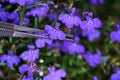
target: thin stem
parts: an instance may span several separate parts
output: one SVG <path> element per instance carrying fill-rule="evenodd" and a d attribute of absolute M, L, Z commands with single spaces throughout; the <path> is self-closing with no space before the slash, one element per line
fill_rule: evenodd
<path fill-rule="evenodd" d="M 34 19 L 34 28 L 37 28 L 38 24 L 38 18 L 36 16 Z"/>

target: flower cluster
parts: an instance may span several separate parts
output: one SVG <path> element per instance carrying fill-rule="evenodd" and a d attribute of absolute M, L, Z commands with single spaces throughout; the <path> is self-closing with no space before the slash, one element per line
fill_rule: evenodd
<path fill-rule="evenodd" d="M 54 60 L 49 60 L 49 56 L 55 58 L 56 58 L 56 56 L 52 56 L 52 50 L 58 51 L 61 55 L 62 52 L 64 54 L 57 57 L 61 57 L 63 59 L 65 52 L 65 55 L 74 57 L 73 55 L 81 56 L 82 58 L 81 62 L 83 61 L 82 67 L 87 65 L 89 68 L 93 67 L 91 68 L 100 67 L 97 65 L 101 65 L 103 60 L 103 63 L 107 64 L 107 60 L 104 60 L 102 52 L 97 45 L 99 45 L 100 44 L 93 45 L 95 40 L 99 38 L 102 34 L 103 35 L 101 30 L 103 25 L 102 21 L 97 17 L 93 17 L 94 11 L 87 12 L 83 10 L 83 12 L 80 11 L 79 8 L 75 7 L 75 5 L 71 4 L 69 5 L 62 3 L 60 5 L 56 5 L 59 4 L 51 0 L 45 1 L 47 0 L 2 0 L 1 3 L 4 3 L 0 5 L 0 21 L 3 22 L 7 22 L 19 25 L 28 26 L 34 27 L 39 29 L 41 31 L 33 33 L 34 34 L 45 36 L 42 38 L 33 39 L 29 39 L 27 40 L 22 38 L 21 42 L 18 41 L 13 41 L 12 42 L 13 38 L 9 38 L 8 42 L 15 44 L 17 47 L 26 46 L 22 44 L 21 43 L 22 42 L 29 43 L 27 46 L 28 49 L 24 51 L 19 50 L 23 52 L 21 54 L 17 49 L 17 48 L 12 46 L 8 52 L 8 54 L 4 54 L 0 56 L 0 62 L 2 63 L 6 63 L 7 67 L 9 68 L 13 68 L 15 63 L 18 68 L 20 76 L 20 80 L 61 80 L 67 76 L 67 72 L 65 70 L 61 69 L 57 69 L 54 67 L 61 67 L 66 68 L 64 66 L 68 65 L 77 67 L 73 63 L 72 59 L 66 65 L 62 60 L 63 64 L 60 64 Z M 116 29 L 115 31 L 111 31 L 110 35 L 110 39 L 114 42 L 116 42 L 120 43 L 120 24 L 116 24 Z M 47 65 L 45 64 L 40 65 L 39 61 L 41 57 L 49 61 L 55 61 L 55 63 L 53 63 L 52 62 L 53 66 L 47 66 L 52 64 L 48 62 Z M 116 72 L 117 73 L 113 73 L 110 78 L 112 79 L 110 80 L 116 80 L 120 79 L 120 74 L 118 69 Z M 93 4 L 92 6 L 96 5 L 97 3 L 102 4 L 104 3 L 104 0 L 91 0 L 89 1 Z M 95 76 L 97 75 L 95 74 L 92 79 L 94 80 L 98 80 L 99 76 Z M 94 50 L 91 46 L 94 46 L 97 50 L 97 52 L 93 54 Z M 83 73 L 87 71 L 87 69 L 77 73 L 79 74 Z M 83 41 L 87 38 L 84 39 L 86 36 L 89 41 Z M 1 40 L 0 45 L 2 42 L 2 48 L 4 44 L 5 45 Z M 47 56 L 40 56 L 45 54 L 46 52 Z M 44 72 L 43 73 L 41 77 L 40 72 Z M 77 74 L 75 71 L 74 75 L 69 76 L 73 76 Z M 77 59 L 80 64 L 79 59 Z M 13 8 L 15 5 L 15 9 Z M 16 51 L 16 55 L 14 54 Z M 107 52 L 108 50 L 104 51 Z M 47 72 L 46 70 L 47 67 Z"/>

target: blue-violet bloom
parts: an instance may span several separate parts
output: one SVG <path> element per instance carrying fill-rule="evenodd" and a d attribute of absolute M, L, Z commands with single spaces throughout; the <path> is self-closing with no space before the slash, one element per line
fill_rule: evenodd
<path fill-rule="evenodd" d="M 7 16 L 9 15 L 9 11 L 8 13 L 0 4 L 0 21 L 6 22 L 8 20 Z"/>
<path fill-rule="evenodd" d="M 116 24 L 116 30 L 111 32 L 110 35 L 110 39 L 115 42 L 120 42 L 120 24 Z"/>
<path fill-rule="evenodd" d="M 116 72 L 112 74 L 110 78 L 110 80 L 120 80 L 120 68 L 116 67 L 115 71 Z"/>
<path fill-rule="evenodd" d="M 98 3 L 101 4 L 105 3 L 104 2 L 104 0 L 90 0 L 91 3 L 95 5 Z"/>
<path fill-rule="evenodd" d="M 39 73 L 40 71 L 40 67 L 39 69 L 35 63 L 31 63 L 29 64 L 24 64 L 19 67 L 19 71 L 21 75 L 22 73 L 22 75 L 26 72 L 27 72 L 27 76 L 24 75 L 22 78 L 24 80 L 24 79 L 27 80 L 34 80 L 33 77 L 34 72 L 35 73 Z"/>
<path fill-rule="evenodd" d="M 93 41 L 98 38 L 100 37 L 101 32 L 99 30 L 95 30 L 91 32 L 84 30 L 82 32 L 82 36 L 85 37 L 87 37 L 89 41 Z"/>
<path fill-rule="evenodd" d="M 97 76 L 93 76 L 93 80 L 98 80 L 98 77 Z"/>
<path fill-rule="evenodd" d="M 53 41 L 54 40 L 49 39 L 39 38 L 35 41 L 35 43 L 38 49 L 39 48 L 43 48 L 47 42 L 48 45 L 51 45 Z"/>
<path fill-rule="evenodd" d="M 58 12 L 56 11 L 51 10 L 47 15 L 47 19 L 51 22 L 56 21 L 58 18 Z"/>
<path fill-rule="evenodd" d="M 86 20 L 80 22 L 80 26 L 82 30 L 86 30 L 91 32 L 95 30 L 95 28 L 100 28 L 102 25 L 101 20 L 100 22 L 99 18 L 92 18 L 93 15 L 91 11 L 90 13 L 85 13 L 83 14 L 86 19 Z"/>
<path fill-rule="evenodd" d="M 0 62 L 4 63 L 6 61 L 8 67 L 11 68 L 13 67 L 13 64 L 17 64 L 16 65 L 20 62 L 20 58 L 19 57 L 14 55 L 12 50 L 9 50 L 7 55 L 5 54 L 0 57 Z"/>
<path fill-rule="evenodd" d="M 48 5 L 44 3 L 44 5 L 35 7 L 36 8 L 33 8 L 28 12 L 27 13 L 28 16 L 31 15 L 34 17 L 36 17 L 36 16 L 40 18 L 42 18 L 46 13 L 47 15 L 47 13 L 49 10 L 49 6 Z"/>
<path fill-rule="evenodd" d="M 97 51 L 98 52 L 94 54 L 93 55 L 91 51 L 87 51 L 87 52 L 83 54 L 83 56 L 85 60 L 91 67 L 95 67 L 99 65 L 101 60 L 100 61 L 101 57 L 101 53 L 98 49 Z"/>
<path fill-rule="evenodd" d="M 75 14 L 76 8 L 72 8 L 71 11 L 71 13 L 69 14 L 62 14 L 59 16 L 59 20 L 63 23 L 65 23 L 65 24 L 68 28 L 72 28 L 75 24 L 75 26 L 79 26 L 79 25 L 81 21 L 81 19 L 77 16 Z"/>
<path fill-rule="evenodd" d="M 62 80 L 62 77 L 63 79 L 66 75 L 66 72 L 62 69 L 55 70 L 55 67 L 51 66 L 53 67 L 49 67 L 48 70 L 50 73 L 43 78 L 43 80 Z"/>
<path fill-rule="evenodd" d="M 22 76 L 22 78 L 21 76 L 22 80 L 34 80 L 33 75 L 31 72 L 28 72 L 27 76 Z"/>
<path fill-rule="evenodd" d="M 34 4 L 33 3 L 39 0 L 5 0 L 2 2 L 7 2 L 10 1 L 8 2 L 12 4 L 16 4 L 16 3 L 20 5 L 21 6 Z"/>
<path fill-rule="evenodd" d="M 81 53 L 84 53 L 85 50 L 83 45 L 79 44 L 78 45 L 79 38 L 77 37 L 75 37 L 75 41 L 73 42 L 69 41 L 65 41 L 63 42 L 62 51 L 66 53 L 72 54 L 79 53 L 77 54 Z"/>
<path fill-rule="evenodd" d="M 45 30 L 49 35 L 51 39 L 55 39 L 64 40 L 66 38 L 66 34 L 61 30 L 59 29 L 60 23 L 56 23 L 56 25 L 54 29 L 53 27 L 49 25 L 45 25 Z"/>
<path fill-rule="evenodd" d="M 39 49 L 35 49 L 34 45 L 28 45 L 28 50 L 24 51 L 20 56 L 20 58 L 21 58 L 26 61 L 31 62 L 37 61 L 35 60 L 39 58 Z"/>

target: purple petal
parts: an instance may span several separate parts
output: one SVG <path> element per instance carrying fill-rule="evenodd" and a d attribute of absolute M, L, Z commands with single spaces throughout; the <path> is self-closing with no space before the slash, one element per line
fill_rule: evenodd
<path fill-rule="evenodd" d="M 2 55 L 0 59 L 0 63 L 1 61 L 2 63 L 6 61 L 8 56 L 6 55 Z"/>
<path fill-rule="evenodd" d="M 17 65 L 20 61 L 20 58 L 16 56 L 13 56 L 14 63 Z"/>
<path fill-rule="evenodd" d="M 45 39 L 45 42 L 50 45 L 52 44 L 53 40 L 49 39 Z"/>
<path fill-rule="evenodd" d="M 120 34 L 118 32 L 114 31 L 110 33 L 110 37 L 112 41 L 120 42 Z"/>
<path fill-rule="evenodd" d="M 25 64 L 21 65 L 19 68 L 19 72 L 22 74 L 26 72 L 27 71 L 28 71 L 29 66 Z"/>
<path fill-rule="evenodd" d="M 15 0 L 9 0 L 10 3 L 15 3 L 17 1 Z"/>
<path fill-rule="evenodd" d="M 35 41 L 36 46 L 39 48 L 41 48 L 45 46 L 45 41 L 43 39 L 39 38 Z"/>
<path fill-rule="evenodd" d="M 100 4 L 103 4 L 104 2 L 104 0 L 98 0 Z"/>
<path fill-rule="evenodd" d="M 119 73 L 115 73 L 111 75 L 110 79 L 113 80 L 119 80 L 120 78 L 120 74 Z"/>
<path fill-rule="evenodd" d="M 102 25 L 101 21 L 97 18 L 94 18 L 93 21 L 95 27 L 98 28 L 102 26 Z"/>
<path fill-rule="evenodd" d="M 58 69 L 60 70 L 55 71 L 55 75 L 59 76 L 60 77 L 65 77 L 66 76 L 66 72 L 62 69 Z"/>
<path fill-rule="evenodd" d="M 17 0 L 16 2 L 20 5 L 22 6 L 25 5 L 26 1 L 27 0 Z"/>
<path fill-rule="evenodd" d="M 74 24 L 77 26 L 79 26 L 81 21 L 79 17 L 78 16 L 74 16 Z"/>
<path fill-rule="evenodd" d="M 93 4 L 97 4 L 97 0 L 91 0 L 89 1 Z"/>
<path fill-rule="evenodd" d="M 58 39 L 62 40 L 65 39 L 66 36 L 65 33 L 59 30 L 58 33 Z"/>

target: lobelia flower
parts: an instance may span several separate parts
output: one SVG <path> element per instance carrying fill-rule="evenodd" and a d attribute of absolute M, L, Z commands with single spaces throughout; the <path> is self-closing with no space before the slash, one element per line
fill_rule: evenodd
<path fill-rule="evenodd" d="M 19 16 L 17 12 L 11 12 L 13 13 L 9 13 L 8 17 L 7 15 L 8 20 L 12 21 L 12 23 L 17 24 L 19 23 Z M 24 16 L 22 22 L 24 23 L 20 25 L 27 26 L 29 22 L 29 19 L 28 18 Z"/>
<path fill-rule="evenodd" d="M 53 27 L 49 25 L 45 25 L 45 31 L 50 35 L 48 36 L 52 39 L 56 39 L 63 40 L 66 38 L 66 34 L 61 30 L 59 29 L 60 23 L 56 23 L 56 25 L 54 29 Z"/>
<path fill-rule="evenodd" d="M 27 17 L 23 17 L 23 20 L 21 25 L 24 26 L 28 26 L 28 25 L 30 21 Z"/>
<path fill-rule="evenodd" d="M 91 3 L 95 5 L 98 3 L 101 4 L 105 3 L 104 2 L 104 0 L 90 0 Z"/>
<path fill-rule="evenodd" d="M 36 16 L 40 18 L 42 18 L 46 13 L 47 15 L 47 13 L 49 10 L 49 6 L 48 5 L 44 3 L 42 6 L 38 6 L 34 8 L 33 8 L 28 12 L 27 13 L 28 17 L 30 15 L 34 17 L 36 17 Z"/>
<path fill-rule="evenodd" d="M 98 77 L 97 76 L 93 76 L 93 80 L 98 80 Z"/>
<path fill-rule="evenodd" d="M 39 48 L 43 48 L 45 45 L 46 42 L 47 44 L 50 45 L 52 44 L 52 40 L 50 39 L 38 38 L 35 42 L 36 46 Z"/>
<path fill-rule="evenodd" d="M 35 63 L 32 63 L 28 64 L 24 64 L 19 67 L 19 70 L 20 74 L 25 74 L 23 73 L 27 72 L 27 76 L 23 76 L 22 79 L 23 80 L 34 80 L 33 77 L 33 73 L 39 73 L 40 70 Z"/>
<path fill-rule="evenodd" d="M 72 54 L 79 53 L 77 54 L 82 53 L 85 51 L 85 50 L 83 45 L 78 44 L 79 38 L 77 37 L 75 37 L 75 41 L 74 42 L 68 41 L 64 41 L 63 44 L 62 51 L 66 53 Z"/>
<path fill-rule="evenodd" d="M 110 39 L 115 42 L 120 42 L 120 24 L 116 24 L 116 31 L 112 31 L 110 34 Z"/>
<path fill-rule="evenodd" d="M 34 75 L 30 73 L 29 72 L 27 76 L 23 76 L 22 79 L 23 80 L 34 80 L 33 76 Z"/>
<path fill-rule="evenodd" d="M 57 42 L 52 43 L 50 46 L 49 44 L 47 48 L 49 49 L 56 48 L 61 49 L 62 46 L 61 43 Z"/>
<path fill-rule="evenodd" d="M 53 67 L 48 67 L 48 71 L 51 72 L 42 79 L 45 80 L 63 80 L 60 78 L 64 78 L 66 76 L 66 72 L 62 69 L 55 70 L 55 67 L 51 66 Z"/>
<path fill-rule="evenodd" d="M 120 78 L 120 68 L 117 67 L 115 70 L 115 73 L 112 74 L 110 78 L 110 80 L 119 80 Z"/>
<path fill-rule="evenodd" d="M 0 21 L 6 22 L 8 20 L 7 17 L 9 15 L 9 11 L 8 13 L 0 4 Z"/>
<path fill-rule="evenodd" d="M 99 18 L 92 18 L 93 15 L 91 11 L 90 13 L 85 13 L 83 14 L 86 20 L 80 22 L 80 26 L 82 30 L 86 30 L 90 32 L 94 31 L 96 27 L 97 28 L 100 28 L 102 25 L 101 20 L 100 22 Z"/>
<path fill-rule="evenodd" d="M 68 28 L 72 28 L 75 24 L 75 26 L 79 26 L 81 19 L 77 16 L 75 14 L 76 8 L 72 8 L 71 11 L 71 13 L 69 14 L 62 14 L 59 16 L 59 20 L 63 23 L 65 23 L 65 24 Z"/>
<path fill-rule="evenodd" d="M 14 13 L 10 13 L 7 18 L 9 18 L 7 19 L 12 21 L 12 23 L 17 24 L 19 23 L 19 16 L 17 12 L 12 12 Z"/>
<path fill-rule="evenodd" d="M 39 0 L 4 0 L 3 2 L 8 2 L 9 1 L 9 3 L 13 4 L 17 3 L 21 6 L 28 5 L 30 5 Z"/>
<path fill-rule="evenodd" d="M 17 56 L 13 55 L 13 51 L 11 50 L 9 50 L 7 55 L 5 55 L 5 54 L 0 57 L 0 62 L 4 63 L 6 61 L 8 67 L 11 68 L 12 68 L 15 63 L 16 65 L 20 62 L 20 58 Z"/>
<path fill-rule="evenodd" d="M 40 0 L 26 0 L 25 5 L 30 5 Z"/>
<path fill-rule="evenodd" d="M 91 32 L 84 30 L 82 32 L 82 36 L 85 37 L 87 37 L 89 41 L 93 41 L 98 38 L 99 38 L 101 33 L 100 32 L 99 30 L 95 30 Z"/>
<path fill-rule="evenodd" d="M 97 51 L 98 52 L 94 54 L 93 55 L 91 51 L 87 51 L 87 52 L 83 54 L 83 56 L 85 60 L 91 67 L 95 67 L 100 64 L 101 53 L 98 49 Z"/>
<path fill-rule="evenodd" d="M 58 12 L 54 10 L 55 11 L 51 10 L 47 15 L 47 19 L 51 22 L 56 21 L 58 18 Z"/>
<path fill-rule="evenodd" d="M 26 61 L 31 62 L 37 61 L 35 60 L 39 58 L 39 49 L 35 49 L 34 45 L 28 45 L 28 50 L 24 51 L 20 56 L 20 58 L 21 58 Z"/>
<path fill-rule="evenodd" d="M 24 74 L 26 72 L 31 72 L 29 73 L 33 72 L 31 73 L 35 72 L 39 72 L 40 70 L 35 63 L 31 63 L 29 64 L 24 64 L 19 67 L 19 70 L 20 74 Z"/>

